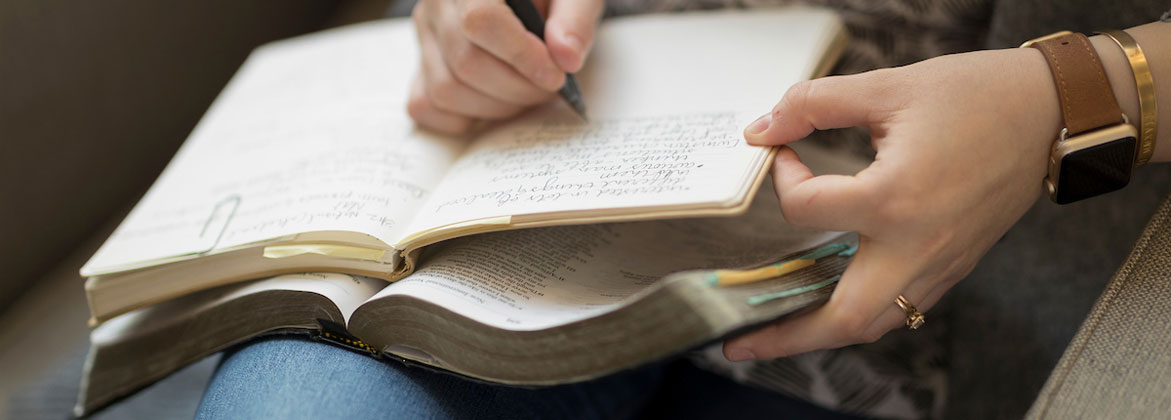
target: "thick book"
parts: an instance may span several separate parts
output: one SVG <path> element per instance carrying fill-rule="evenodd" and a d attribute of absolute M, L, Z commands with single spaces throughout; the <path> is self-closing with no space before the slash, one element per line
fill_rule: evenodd
<path fill-rule="evenodd" d="M 825 72 L 844 45 L 844 28 L 832 13 L 816 9 L 790 8 L 642 16 L 607 20 L 600 25 L 592 57 L 578 76 L 591 114 L 585 122 L 558 100 L 507 122 L 488 125 L 467 138 L 442 137 L 416 128 L 405 114 L 408 85 L 419 62 L 411 21 L 395 20 L 356 25 L 269 44 L 255 51 L 213 104 L 162 175 L 82 271 L 95 330 L 78 410 L 87 413 L 213 352 L 255 336 L 273 332 L 301 333 L 385 358 L 412 361 L 473 378 L 506 384 L 543 385 L 585 380 L 671 355 L 825 300 L 834 275 L 844 268 L 854 239 L 835 233 L 801 229 L 784 224 L 773 194 L 755 194 L 765 180 L 775 150 L 745 145 L 741 128 L 774 104 L 791 84 Z M 715 269 L 761 267 L 820 250 L 814 265 L 780 278 L 736 287 L 714 285 Z"/>

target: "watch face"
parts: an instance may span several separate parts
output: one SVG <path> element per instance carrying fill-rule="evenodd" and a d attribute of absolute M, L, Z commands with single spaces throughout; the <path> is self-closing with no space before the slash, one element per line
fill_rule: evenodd
<path fill-rule="evenodd" d="M 1055 201 L 1059 204 L 1065 204 L 1120 189 L 1128 184 L 1134 160 L 1137 140 L 1135 137 L 1125 137 L 1068 153 L 1062 159 Z"/>

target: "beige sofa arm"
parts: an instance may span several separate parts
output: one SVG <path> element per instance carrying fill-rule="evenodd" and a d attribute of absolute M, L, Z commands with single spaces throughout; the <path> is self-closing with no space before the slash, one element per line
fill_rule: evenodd
<path fill-rule="evenodd" d="M 1171 412 L 1171 197 L 1167 197 L 1159 207 L 1125 262 L 1114 276 L 1058 363 L 1027 415 L 1028 419 L 1065 419 L 1080 418 L 1103 419 L 1141 419 L 1164 418 Z"/>

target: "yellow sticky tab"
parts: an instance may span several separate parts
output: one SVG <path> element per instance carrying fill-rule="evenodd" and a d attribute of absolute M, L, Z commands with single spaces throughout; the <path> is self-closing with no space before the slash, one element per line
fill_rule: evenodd
<path fill-rule="evenodd" d="M 298 244 L 296 245 L 280 245 L 268 246 L 264 248 L 263 257 L 276 259 L 292 257 L 307 254 L 314 254 L 341 258 L 381 262 L 387 250 L 346 245 L 326 244 Z"/>
<path fill-rule="evenodd" d="M 785 262 L 781 264 L 768 266 L 752 270 L 716 270 L 716 282 L 718 286 L 724 286 L 744 284 L 781 276 L 801 269 L 812 265 L 817 261 L 809 259 L 802 259 Z"/>

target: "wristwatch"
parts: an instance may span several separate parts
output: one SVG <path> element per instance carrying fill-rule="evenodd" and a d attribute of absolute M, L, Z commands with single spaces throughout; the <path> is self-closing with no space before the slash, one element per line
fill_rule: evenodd
<path fill-rule="evenodd" d="M 1040 50 L 1046 58 L 1054 78 L 1062 112 L 1064 126 L 1052 148 L 1048 165 L 1048 175 L 1043 182 L 1051 199 L 1058 204 L 1070 203 L 1120 189 L 1128 184 L 1135 161 L 1139 135 L 1119 107 L 1098 56 L 1086 37 L 1081 34 L 1064 31 L 1025 42 L 1021 47 L 1031 47 Z"/>

